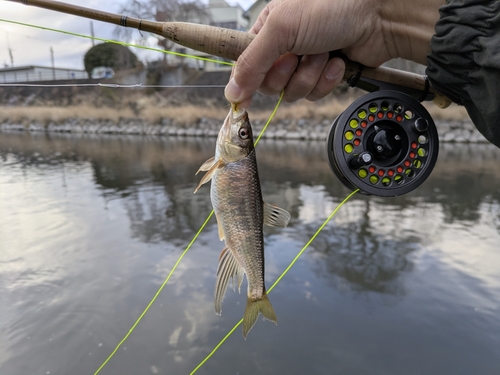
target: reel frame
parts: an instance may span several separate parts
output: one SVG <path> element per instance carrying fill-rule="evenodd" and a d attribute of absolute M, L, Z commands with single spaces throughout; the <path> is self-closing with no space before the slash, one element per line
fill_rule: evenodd
<path fill-rule="evenodd" d="M 327 151 L 329 163 L 332 170 L 347 188 L 354 189 L 359 188 L 361 193 L 386 197 L 403 195 L 415 189 L 425 181 L 433 170 L 439 152 L 439 141 L 436 126 L 427 110 L 414 98 L 399 91 L 389 90 L 382 90 L 369 93 L 357 99 L 339 116 L 334 120 L 327 139 Z"/>

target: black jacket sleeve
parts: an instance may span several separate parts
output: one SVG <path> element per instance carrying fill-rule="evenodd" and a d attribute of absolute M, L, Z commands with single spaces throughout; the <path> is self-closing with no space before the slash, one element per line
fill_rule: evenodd
<path fill-rule="evenodd" d="M 500 148 L 500 0 L 447 0 L 447 4 L 440 8 L 440 18 L 435 27 L 435 34 L 431 41 L 431 52 L 428 58 L 428 67 L 426 72 L 434 88 L 447 96 L 455 102 L 465 106 L 472 120 L 480 132 L 492 143 Z"/>

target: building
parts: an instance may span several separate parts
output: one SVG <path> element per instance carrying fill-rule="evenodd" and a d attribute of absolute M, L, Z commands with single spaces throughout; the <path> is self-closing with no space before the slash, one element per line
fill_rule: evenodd
<path fill-rule="evenodd" d="M 210 16 L 210 25 L 242 31 L 248 30 L 248 20 L 244 15 L 244 9 L 239 5 L 232 6 L 223 0 L 209 0 L 207 9 Z M 222 70 L 227 70 L 232 68 L 227 65 L 223 65 L 215 63 L 189 59 L 184 62 L 186 63 L 207 71 Z M 214 59 L 222 59 L 213 56 L 178 45 L 174 45 L 173 50 L 176 52 Z M 168 60 L 175 65 L 182 60 L 172 55 Z"/>
<path fill-rule="evenodd" d="M 223 0 L 209 0 L 208 6 L 208 10 L 210 14 L 211 20 L 210 25 L 220 27 L 232 29 L 242 31 L 246 31 L 248 27 L 248 19 L 244 15 L 244 11 L 239 5 L 233 6 L 229 5 Z"/>
<path fill-rule="evenodd" d="M 22 66 L 20 67 L 13 67 L 0 69 L 0 83 L 21 83 L 45 81 L 63 80 L 82 79 L 87 79 L 88 75 L 86 71 L 82 70 L 36 66 Z"/>
<path fill-rule="evenodd" d="M 257 20 L 259 15 L 261 12 L 270 1 L 271 0 L 256 0 L 244 14 L 244 16 L 248 21 L 248 29 L 249 29 L 254 25 Z"/>

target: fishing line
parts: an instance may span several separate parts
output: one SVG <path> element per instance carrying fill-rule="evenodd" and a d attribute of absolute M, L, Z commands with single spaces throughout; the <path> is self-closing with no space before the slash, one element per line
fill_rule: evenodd
<path fill-rule="evenodd" d="M 170 279 L 179 264 L 207 224 L 215 212 L 212 210 L 200 228 L 191 241 L 179 257 L 165 280 L 160 287 L 153 298 L 141 314 L 121 341 L 117 345 L 111 353 L 96 371 L 93 375 L 97 375 L 113 357 L 121 346 L 128 338 L 145 315 L 149 310 Z M 185 57 L 232 66 L 235 64 L 233 63 L 181 53 L 154 48 L 123 42 L 90 36 L 61 30 L 14 21 L 6 20 L 0 18 L 0 22 L 4 22 L 51 31 L 79 37 L 97 40 L 127 46 Z M 281 103 L 284 93 L 282 90 L 278 102 L 269 118 L 255 142 L 256 145 L 269 124 L 272 120 L 277 110 Z M 107 84 L 94 84 L 97 86 L 110 86 Z M 111 87 L 118 87 L 118 85 L 112 84 Z M 26 84 L 27 87 L 33 86 L 30 84 Z M 132 85 L 129 87 L 137 87 L 137 85 Z M 140 87 L 146 87 L 142 85 Z M 200 364 L 198 368 L 202 366 Z"/>
<path fill-rule="evenodd" d="M 225 85 L 165 85 L 145 85 L 141 83 L 127 85 L 123 84 L 109 83 L 98 83 L 76 84 L 35 84 L 19 83 L 21 84 L 0 83 L 0 87 L 43 87 L 47 88 L 60 87 L 97 87 L 120 88 L 224 88 Z"/>
<path fill-rule="evenodd" d="M 258 137 L 254 143 L 254 147 L 257 146 L 258 143 L 262 136 L 266 130 L 269 124 L 274 117 L 282 101 L 284 94 L 284 90 L 281 91 L 283 92 L 281 92 L 277 103 L 275 107 L 268 120 L 259 134 L 259 136 Z"/>
<path fill-rule="evenodd" d="M 16 21 L 8 20 L 0 18 L 0 22 L 4 22 L 18 25 L 40 29 L 79 37 L 83 38 L 92 39 L 104 42 L 112 43 L 125 46 L 163 53 L 169 54 L 181 57 L 186 57 L 209 62 L 231 66 L 235 63 L 225 61 L 208 58 L 172 51 L 155 48 L 131 43 L 123 42 L 115 40 L 96 37 L 57 29 Z"/>
<path fill-rule="evenodd" d="M 97 370 L 93 375 L 97 375 L 115 354 L 123 343 L 124 343 L 133 331 L 153 304 L 170 279 L 173 273 L 195 241 L 198 237 L 209 221 L 215 212 L 212 210 L 205 221 L 200 228 L 186 248 L 181 254 L 174 265 L 167 277 L 158 290 L 153 298 L 142 313 L 124 337 L 118 344 L 109 356 Z"/>
<path fill-rule="evenodd" d="M 184 251 L 182 252 L 172 269 L 163 283 L 158 290 L 153 298 L 142 313 L 122 340 L 118 344 L 112 352 L 94 374 L 97 375 L 111 359 L 113 357 L 120 347 L 127 339 L 145 315 L 156 300 L 159 295 L 164 288 L 167 284 L 173 273 L 181 261 L 193 244 L 207 224 L 215 212 L 212 210 L 205 221 Z M 274 109 L 262 130 L 259 135 L 254 145 L 256 145 L 262 136 L 267 127 L 274 117 L 275 114 L 281 103 L 282 99 L 284 95 L 284 89 L 280 95 L 277 103 Z"/>
<path fill-rule="evenodd" d="M 268 290 L 267 292 L 270 293 L 277 285 L 293 266 L 304 252 L 310 245 L 319 234 L 338 211 L 347 201 L 359 191 L 359 189 L 357 189 L 350 193 L 334 210 L 323 223 L 311 238 L 298 253 L 285 270 L 281 274 Z M 212 357 L 219 348 L 243 322 L 243 317 L 235 325 L 223 338 L 215 347 L 199 364 L 189 375 L 193 375 L 206 361 Z"/>
<path fill-rule="evenodd" d="M 234 63 L 166 50 L 140 45 L 108 39 L 90 36 L 52 28 L 35 25 L 16 21 L 6 20 L 0 18 L 0 22 L 5 22 L 69 35 L 136 48 L 163 53 L 226 65 L 233 66 Z M 200 228 L 191 241 L 179 257 L 165 280 L 160 287 L 152 299 L 124 337 L 93 375 L 97 375 L 113 357 L 121 346 L 128 338 L 156 300 L 168 282 L 181 261 L 192 246 L 215 212 L 212 210 Z M 161 85 L 146 85 L 138 84 L 130 85 L 108 84 L 97 83 L 95 84 L 69 84 L 65 85 L 17 84 L 15 86 L 31 87 L 62 87 L 66 86 L 79 87 L 88 87 L 97 86 L 117 88 L 162 87 L 178 88 L 183 87 L 191 87 L 195 88 L 206 87 L 224 87 L 224 85 L 171 85 L 167 86 Z M 337 212 L 359 189 L 357 189 L 346 197 L 336 208 L 299 252 L 288 266 L 268 290 L 269 294 L 293 266 L 299 258 L 324 228 Z M 242 318 L 215 347 L 199 365 L 192 371 L 190 375 L 194 374 L 205 362 L 212 357 L 219 348 L 231 335 L 243 321 Z M 257 145 L 280 105 L 285 91 L 282 91 L 277 104 L 254 144 Z M 10 84 L 0 84 L 1 87 L 14 86 Z"/>

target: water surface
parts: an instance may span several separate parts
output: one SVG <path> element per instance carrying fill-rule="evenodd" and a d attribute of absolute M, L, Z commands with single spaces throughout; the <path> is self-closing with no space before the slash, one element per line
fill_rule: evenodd
<path fill-rule="evenodd" d="M 245 341 L 239 328 L 197 374 L 500 374 L 500 150 L 488 145 L 442 145 L 438 163 L 431 177 L 418 190 L 399 198 L 357 196 L 343 207 L 269 297 L 278 317 L 278 326 L 260 319 Z M 206 139 L 13 133 L 0 133 L 0 375 L 41 374 L 93 374 L 135 322 L 211 210 L 208 185 L 193 196 L 199 177 L 193 174 L 213 152 L 215 139 Z M 222 247 L 213 218 L 181 263 L 155 304 L 101 374 L 189 374 L 243 315 L 246 295 L 228 290 L 220 317 L 214 313 L 213 294 L 218 256 Z M 287 229 L 266 228 L 266 281 L 270 286 L 341 200 L 350 192 L 335 179 L 326 164 L 323 142 L 261 141 L 257 149 L 264 199 L 289 210 L 293 218 Z"/>

